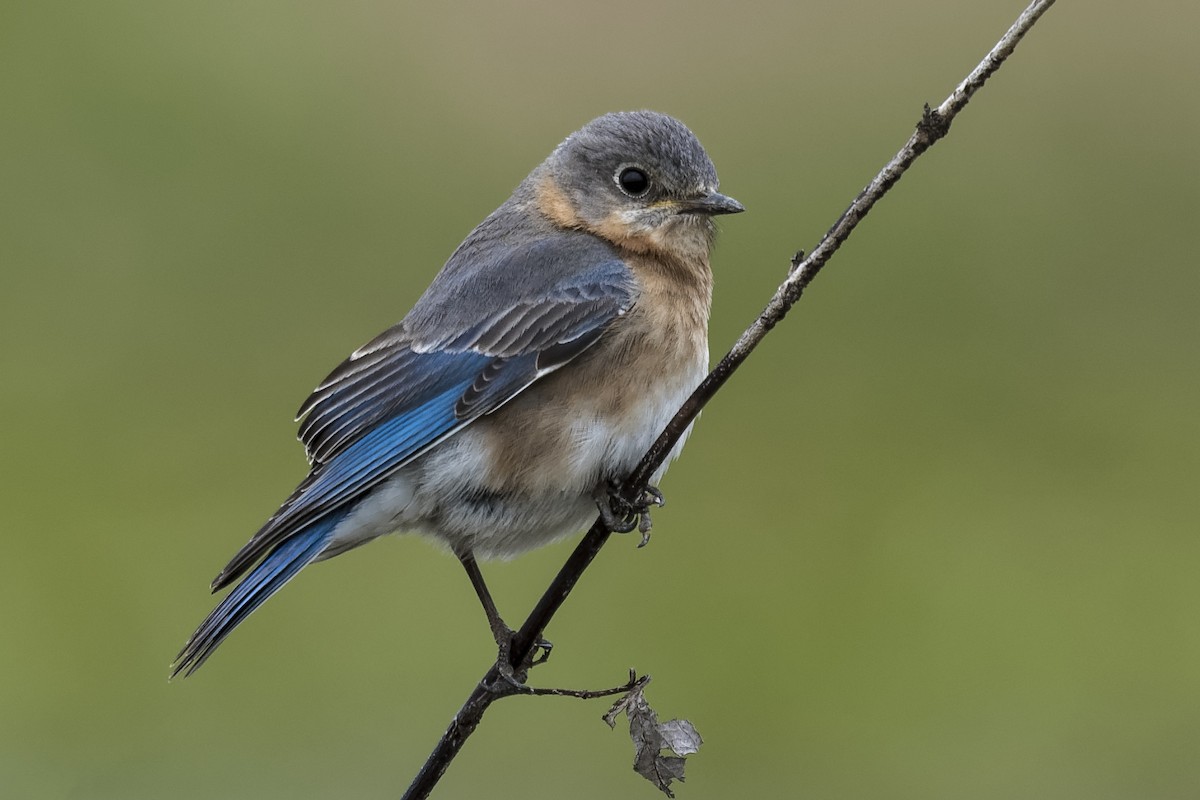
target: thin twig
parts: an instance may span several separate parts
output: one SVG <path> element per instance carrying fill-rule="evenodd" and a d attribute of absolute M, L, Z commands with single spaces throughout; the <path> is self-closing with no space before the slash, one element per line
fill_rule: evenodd
<path fill-rule="evenodd" d="M 684 404 L 623 485 L 619 493 L 631 504 L 644 495 L 649 479 L 705 405 L 762 340 L 786 315 L 805 289 L 872 207 L 891 189 L 915 159 L 948 133 L 952 121 L 1007 57 L 1054 0 L 1034 0 L 975 69 L 956 88 L 935 110 L 927 107 L 912 136 L 855 199 L 807 257 L 796 254 L 789 274 L 762 312 Z M 473 691 L 405 793 L 404 800 L 426 799 L 494 699 L 513 694 L 555 694 L 551 691 L 497 690 L 504 681 L 494 665 Z M 528 659 L 537 641 L 584 571 L 612 534 L 599 517 L 570 556 L 515 636 L 510 653 L 511 666 L 516 669 Z"/>
<path fill-rule="evenodd" d="M 640 678 L 637 677 L 635 671 L 631 668 L 628 682 L 620 686 L 601 690 L 580 690 L 526 687 L 521 688 L 515 693 L 537 696 L 556 696 L 569 697 L 586 700 L 627 693 L 639 688 L 643 688 L 649 683 L 651 676 L 645 675 Z"/>

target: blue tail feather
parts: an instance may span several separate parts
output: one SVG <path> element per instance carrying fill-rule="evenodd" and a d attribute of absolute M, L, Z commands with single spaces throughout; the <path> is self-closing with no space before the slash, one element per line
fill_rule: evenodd
<path fill-rule="evenodd" d="M 189 676 L 199 668 L 237 625 L 243 621 L 265 601 L 318 556 L 328 543 L 337 525 L 345 516 L 345 512 L 328 515 L 279 544 L 230 592 L 204 620 L 177 656 L 172 668 L 171 677 L 182 674 Z"/>

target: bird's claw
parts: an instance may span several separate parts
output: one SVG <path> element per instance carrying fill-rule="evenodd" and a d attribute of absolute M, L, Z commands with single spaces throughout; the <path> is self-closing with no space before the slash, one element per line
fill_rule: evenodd
<path fill-rule="evenodd" d="M 513 667 L 511 656 L 515 632 L 505 625 L 493 630 L 498 649 L 495 666 L 498 674 L 509 687 L 507 691 L 501 691 L 501 694 L 524 690 L 529 669 L 547 662 L 553 648 L 552 642 L 540 637 L 519 666 Z M 493 685 L 489 690 L 497 691 Z"/>
<path fill-rule="evenodd" d="M 643 503 L 642 513 L 646 512 L 649 506 L 654 506 L 661 507 L 665 506 L 665 498 L 663 494 L 657 487 L 653 486 L 647 485 L 643 492 L 642 505 Z"/>
<path fill-rule="evenodd" d="M 602 486 L 601 490 L 597 492 L 596 501 L 603 522 L 612 531 L 618 533 L 628 533 L 636 529 L 643 535 L 638 547 L 648 544 L 652 527 L 650 508 L 654 506 L 661 507 L 665 505 L 664 494 L 655 486 L 646 486 L 638 500 L 632 503 L 626 501 L 620 493 L 620 485 L 613 481 Z"/>
<path fill-rule="evenodd" d="M 548 661 L 553 647 L 553 643 L 543 638 L 539 638 L 530 654 L 529 667 L 532 668 Z"/>

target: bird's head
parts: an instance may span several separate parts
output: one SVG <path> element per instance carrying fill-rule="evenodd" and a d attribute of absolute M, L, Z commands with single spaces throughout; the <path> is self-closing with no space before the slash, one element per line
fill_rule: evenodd
<path fill-rule="evenodd" d="M 742 212 L 745 208 L 735 200 L 718 192 L 716 169 L 695 135 L 679 121 L 652 111 L 610 113 L 596 119 L 568 137 L 533 174 L 538 209 L 560 226 L 585 230 L 634 251 L 659 253 L 684 258 L 707 256 L 713 236 L 712 216 Z"/>

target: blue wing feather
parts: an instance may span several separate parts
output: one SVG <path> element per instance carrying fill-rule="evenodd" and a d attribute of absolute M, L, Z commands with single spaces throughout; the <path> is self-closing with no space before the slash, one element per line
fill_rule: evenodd
<path fill-rule="evenodd" d="M 170 676 L 190 675 L 203 664 L 230 632 L 309 563 L 319 556 L 344 514 L 332 514 L 281 543 L 209 614 L 177 656 Z"/>
<path fill-rule="evenodd" d="M 297 514 L 310 507 L 327 508 L 336 506 L 368 489 L 382 478 L 452 430 L 460 421 L 455 418 L 454 409 L 457 399 L 470 384 L 470 380 L 457 383 L 419 407 L 381 422 L 336 456 L 320 472 L 320 478 L 309 487 L 300 501 L 292 506 Z"/>
<path fill-rule="evenodd" d="M 406 346 L 398 346 L 387 354 L 371 354 L 376 361 L 365 369 L 357 370 L 347 379 L 325 387 L 319 402 L 306 417 L 300 429 L 300 437 L 305 443 L 314 462 L 326 462 L 373 426 L 408 409 L 417 409 L 458 382 L 469 382 L 492 359 L 477 353 L 419 353 Z"/>
<path fill-rule="evenodd" d="M 413 378 L 424 385 L 420 404 L 380 421 L 326 462 L 318 464 L 292 495 L 214 580 L 214 589 L 227 584 L 269 548 L 308 524 L 360 497 L 405 463 L 464 423 L 454 415 L 458 399 L 492 358 L 472 353 L 456 354 L 428 354 L 425 359 L 427 371 Z M 371 413 L 369 406 L 358 413 Z"/>

